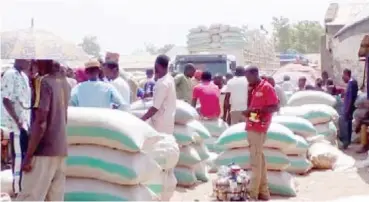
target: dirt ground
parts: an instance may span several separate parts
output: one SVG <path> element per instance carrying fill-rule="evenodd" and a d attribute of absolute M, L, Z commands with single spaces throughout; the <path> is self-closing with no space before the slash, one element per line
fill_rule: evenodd
<path fill-rule="evenodd" d="M 361 169 L 350 169 L 343 171 L 313 171 L 305 176 L 296 176 L 296 180 L 298 184 L 298 192 L 297 197 L 290 198 L 277 196 L 272 196 L 272 201 L 324 201 L 333 200 L 344 197 L 364 195 L 369 195 L 369 167 Z M 212 182 L 210 181 L 206 183 L 201 183 L 191 189 L 179 188 L 178 187 L 171 200 L 174 201 L 192 201 L 196 200 L 203 201 L 214 201 L 212 194 Z M 357 160 L 363 160 L 366 158 L 366 154 L 357 155 L 354 151 L 358 148 L 355 146 L 346 152 L 346 153 L 352 156 Z M 211 173 L 211 178 L 215 179 L 216 175 Z"/>

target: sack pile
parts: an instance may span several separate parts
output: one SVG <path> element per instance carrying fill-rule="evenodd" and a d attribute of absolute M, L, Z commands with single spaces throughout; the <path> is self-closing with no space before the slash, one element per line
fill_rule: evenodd
<path fill-rule="evenodd" d="M 362 106 L 364 103 L 368 102 L 366 93 L 363 93 L 359 94 L 355 102 L 355 105 L 356 109 L 353 114 L 353 117 L 356 123 L 358 123 L 358 121 L 364 118 L 366 113 L 369 111 L 368 109 Z"/>
<path fill-rule="evenodd" d="M 290 106 L 299 106 L 307 104 L 322 104 L 327 105 L 333 107 L 336 103 L 336 99 L 331 95 L 325 92 L 319 91 L 308 90 L 304 91 L 299 91 L 293 94 L 288 101 L 287 105 Z"/>
<path fill-rule="evenodd" d="M 242 48 L 246 45 L 246 40 L 243 32 L 241 28 L 228 25 L 218 24 L 213 24 L 208 27 L 204 26 L 199 26 L 195 28 L 190 29 L 187 38 L 187 45 L 190 52 L 205 51 L 211 49 L 221 49 L 238 48 Z"/>
<path fill-rule="evenodd" d="M 224 150 L 224 148 L 216 144 L 216 142 L 219 136 L 228 128 L 228 124 L 221 119 L 218 119 L 214 120 L 201 120 L 201 122 L 209 131 L 211 135 L 212 136 L 204 141 L 210 152 L 219 153 L 223 152 Z"/>
<path fill-rule="evenodd" d="M 160 175 L 162 169 L 153 157 L 144 152 L 145 148 L 149 149 L 164 138 L 155 131 L 151 126 L 130 114 L 126 112 L 115 110 L 95 108 L 79 108 L 69 107 L 68 114 L 67 138 L 69 146 L 69 154 L 66 162 L 67 164 L 66 174 L 67 176 L 65 198 L 66 201 L 92 201 L 101 200 L 106 201 L 127 200 L 132 201 L 143 200 L 147 201 L 158 200 L 159 196 L 149 189 L 144 183 Z"/>
<path fill-rule="evenodd" d="M 296 189 L 293 177 L 286 171 L 291 165 L 289 158 L 283 150 L 287 148 L 293 148 L 297 149 L 298 140 L 291 130 L 280 124 L 276 123 L 272 123 L 268 130 L 263 152 L 265 156 L 266 166 L 268 170 L 268 176 L 274 176 L 267 179 L 270 191 L 273 194 L 288 196 L 296 196 Z M 233 163 L 244 169 L 250 169 L 250 152 L 248 140 L 248 134 L 245 130 L 245 123 L 239 123 L 228 128 L 217 140 L 217 144 L 224 147 L 226 150 L 217 157 L 215 164 L 219 166 L 232 164 Z"/>

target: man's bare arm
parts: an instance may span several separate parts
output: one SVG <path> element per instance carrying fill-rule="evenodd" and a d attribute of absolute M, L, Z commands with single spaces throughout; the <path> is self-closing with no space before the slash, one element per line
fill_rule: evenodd
<path fill-rule="evenodd" d="M 28 147 L 26 155 L 26 158 L 32 158 L 38 146 L 40 141 L 44 135 L 46 128 L 46 124 L 47 112 L 41 109 L 35 109 L 35 120 L 33 124 L 32 124 L 30 136 L 29 140 Z"/>
<path fill-rule="evenodd" d="M 3 98 L 3 103 L 4 107 L 15 123 L 17 123 L 18 127 L 20 127 L 22 123 L 20 123 L 19 117 L 16 115 L 15 110 L 13 104 L 13 103 L 10 99 L 6 98 Z"/>
<path fill-rule="evenodd" d="M 147 112 L 143 115 L 141 119 L 145 121 L 149 119 L 153 116 L 155 115 L 155 113 L 159 110 L 154 107 L 150 107 Z"/>

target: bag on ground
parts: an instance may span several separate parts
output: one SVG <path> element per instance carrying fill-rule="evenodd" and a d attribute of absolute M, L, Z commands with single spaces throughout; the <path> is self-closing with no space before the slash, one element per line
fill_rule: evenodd
<path fill-rule="evenodd" d="M 301 155 L 306 157 L 309 146 L 308 142 L 302 137 L 297 135 L 296 136 L 297 144 L 286 148 L 281 150 L 283 151 L 282 152 L 287 155 Z"/>
<path fill-rule="evenodd" d="M 310 171 L 312 167 L 312 163 L 307 159 L 306 155 L 302 155 L 304 156 L 288 156 L 290 162 L 290 166 L 288 167 L 287 167 L 286 171 L 290 173 L 297 174 L 305 174 L 309 171 Z"/>
<path fill-rule="evenodd" d="M 179 145 L 187 145 L 191 144 L 195 142 L 195 137 L 197 134 L 194 130 L 190 128 L 185 125 L 175 125 L 174 129 L 174 133 L 173 134 L 176 140 Z"/>
<path fill-rule="evenodd" d="M 318 133 L 317 132 L 314 126 L 311 122 L 306 119 L 300 117 L 292 116 L 273 116 L 272 121 L 274 123 L 278 123 L 286 127 L 296 134 L 301 135 L 299 136 L 306 137 L 314 136 Z"/>
<path fill-rule="evenodd" d="M 195 149 L 199 155 L 199 156 L 201 160 L 202 161 L 203 161 L 209 158 L 209 151 L 205 144 L 201 143 L 196 143 L 198 144 L 194 144 L 192 145 Z"/>
<path fill-rule="evenodd" d="M 170 169 L 175 167 L 179 160 L 180 150 L 179 152 L 179 147 L 174 137 L 170 135 L 166 134 L 159 134 L 164 137 L 163 138 L 162 140 L 154 144 L 151 148 L 145 149 L 144 150 L 145 153 L 157 162 L 162 169 Z"/>
<path fill-rule="evenodd" d="M 323 135 L 325 140 L 330 141 L 332 145 L 336 145 L 337 139 L 337 134 L 338 132 L 335 124 L 332 121 L 327 123 L 314 125 L 317 130 L 318 134 Z"/>
<path fill-rule="evenodd" d="M 250 161 L 251 161 L 250 156 L 250 152 L 249 148 L 241 148 L 237 149 L 234 149 L 228 150 L 220 154 L 219 155 L 215 161 L 216 166 L 222 166 L 222 165 L 226 166 L 231 164 L 234 163 L 242 168 L 247 169 L 251 168 Z M 266 165 L 268 170 L 283 170 L 287 168 L 290 164 L 288 157 L 286 155 L 279 151 L 274 149 L 263 148 L 263 152 L 265 157 Z"/>
<path fill-rule="evenodd" d="M 180 149 L 180 155 L 179 160 L 177 164 L 179 166 L 187 167 L 192 168 L 192 167 L 200 162 L 201 162 L 201 158 L 196 150 L 192 145 L 187 145 L 189 146 L 182 146 Z"/>
<path fill-rule="evenodd" d="M 214 120 L 201 120 L 201 123 L 205 126 L 203 127 L 207 128 L 210 133 L 213 137 L 218 137 L 228 128 L 228 124 L 221 119 L 218 119 Z"/>
<path fill-rule="evenodd" d="M 206 163 L 205 162 L 201 162 L 194 167 L 195 175 L 197 179 L 198 180 L 204 182 L 208 182 L 210 178 L 209 179 L 208 171 L 208 167 Z"/>
<path fill-rule="evenodd" d="M 159 174 L 161 170 L 160 166 L 149 156 L 144 153 L 132 153 L 115 150 L 105 147 L 90 145 L 73 145 L 68 148 L 69 155 L 66 162 L 67 164 L 66 175 L 73 177 L 91 178 L 124 185 L 131 185 L 146 181 L 154 176 Z"/>
<path fill-rule="evenodd" d="M 204 139 L 204 143 L 207 147 L 210 152 L 220 153 L 224 151 L 225 149 L 224 147 L 217 144 L 216 141 L 217 143 L 217 138 L 215 137 L 211 137 L 209 138 L 205 140 Z"/>
<path fill-rule="evenodd" d="M 67 137 L 68 144 L 89 144 L 98 145 L 131 152 L 137 152 L 147 145 L 151 145 L 161 140 L 163 138 L 148 124 L 129 113 L 117 110 L 96 108 L 68 107 L 68 114 Z"/>
<path fill-rule="evenodd" d="M 333 169 L 335 163 L 342 152 L 337 148 L 331 145 L 330 143 L 322 141 L 323 142 L 318 142 L 314 143 L 309 147 L 308 152 L 308 158 L 312 163 L 314 168 L 321 169 Z"/>
<path fill-rule="evenodd" d="M 189 168 L 180 167 L 176 167 L 175 169 L 174 167 L 174 173 L 177 180 L 177 185 L 186 187 L 190 187 L 194 185 L 197 181 L 196 174 L 195 176 L 195 172 L 193 169 Z"/>
<path fill-rule="evenodd" d="M 211 173 L 216 173 L 218 171 L 218 167 L 215 163 L 216 158 L 217 160 L 218 154 L 216 153 L 210 152 L 209 155 L 209 157 L 205 162 L 209 169 L 208 172 Z"/>
<path fill-rule="evenodd" d="M 207 139 L 211 137 L 211 135 L 209 131 L 200 121 L 196 120 L 193 120 L 189 122 L 185 125 L 195 131 L 197 134 L 197 136 L 195 136 L 195 141 L 198 142 L 202 141 L 203 140 Z"/>
<path fill-rule="evenodd" d="M 327 93 L 319 91 L 313 91 L 307 90 L 309 91 L 299 91 L 293 94 L 288 101 L 287 105 L 290 106 L 299 106 L 307 104 L 322 104 L 330 106 L 334 106 L 336 103 L 336 99 L 331 95 Z"/>
<path fill-rule="evenodd" d="M 160 173 L 160 175 L 155 176 L 151 179 L 144 183 L 143 184 L 145 185 L 160 198 L 161 201 L 170 201 L 170 199 L 173 195 L 176 188 L 177 182 L 173 169 L 169 169 L 171 170 L 165 170 Z"/>
<path fill-rule="evenodd" d="M 268 171 L 267 173 L 268 181 L 268 185 L 270 193 L 273 194 L 283 196 L 293 197 L 297 195 L 297 191 L 296 184 L 295 180 L 293 176 L 287 172 L 284 171 L 280 172 L 272 171 Z"/>
<path fill-rule="evenodd" d="M 271 124 L 268 130 L 266 140 L 264 144 L 264 147 L 280 149 L 287 148 L 293 146 L 297 144 L 296 135 L 292 134 L 294 133 L 286 127 L 280 124 L 276 123 L 271 123 Z M 228 149 L 245 147 L 249 146 L 247 135 L 247 131 L 245 131 L 245 127 L 246 127 L 245 123 L 239 123 L 234 125 L 229 128 L 219 137 L 217 141 L 217 145 Z"/>
<path fill-rule="evenodd" d="M 124 186 L 94 179 L 82 178 L 69 178 L 69 176 L 66 180 L 64 200 L 67 201 L 151 201 L 156 200 L 159 198 L 144 185 L 140 185 Z"/>

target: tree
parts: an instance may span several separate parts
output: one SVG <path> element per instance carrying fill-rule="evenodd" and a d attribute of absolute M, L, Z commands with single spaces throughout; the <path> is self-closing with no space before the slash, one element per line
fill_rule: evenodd
<path fill-rule="evenodd" d="M 145 48 L 146 52 L 150 53 L 152 55 L 164 54 L 168 52 L 170 50 L 176 45 L 172 44 L 165 44 L 164 46 L 160 47 L 159 48 L 154 45 L 150 43 L 146 43 L 145 46 Z"/>
<path fill-rule="evenodd" d="M 293 49 L 301 53 L 312 53 L 320 51 L 320 37 L 324 34 L 324 30 L 322 26 L 319 22 L 306 20 L 297 22 L 298 23 L 291 24 L 288 18 L 282 17 L 273 17 L 272 25 L 273 27 L 273 34 L 276 46 L 277 52 L 284 52 L 290 49 Z"/>
<path fill-rule="evenodd" d="M 84 51 L 88 54 L 96 57 L 100 57 L 101 56 L 100 54 L 101 48 L 97 41 L 97 37 L 95 36 L 85 36 L 82 41 L 83 42 L 78 45 L 81 46 Z"/>

